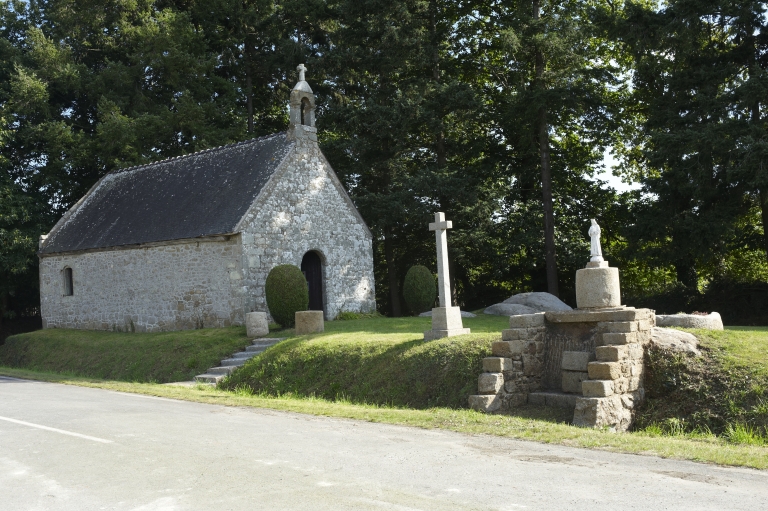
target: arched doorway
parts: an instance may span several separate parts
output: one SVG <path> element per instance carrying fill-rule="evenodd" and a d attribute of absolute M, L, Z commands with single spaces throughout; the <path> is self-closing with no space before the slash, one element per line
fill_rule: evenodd
<path fill-rule="evenodd" d="M 309 251 L 304 256 L 301 263 L 301 269 L 308 283 L 309 295 L 309 310 L 324 310 L 323 305 L 323 287 L 322 262 L 319 254 L 314 251 Z"/>

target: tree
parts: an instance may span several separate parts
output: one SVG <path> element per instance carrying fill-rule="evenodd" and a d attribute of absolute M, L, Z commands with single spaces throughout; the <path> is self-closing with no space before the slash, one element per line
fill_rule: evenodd
<path fill-rule="evenodd" d="M 768 96 L 766 3 L 756 1 L 675 1 L 657 10 L 647 6 L 629 3 L 624 21 L 617 25 L 617 31 L 633 53 L 636 69 L 634 81 L 635 98 L 642 107 L 643 124 L 635 141 L 638 166 L 645 169 L 642 178 L 647 198 L 638 210 L 638 221 L 632 236 L 658 264 L 673 263 L 678 281 L 694 292 L 698 291 L 700 269 L 711 266 L 721 275 L 724 258 L 745 236 L 743 219 L 757 201 L 763 212 L 763 237 L 766 233 L 768 176 L 768 130 L 761 112 Z M 768 237 L 763 245 L 768 249 Z"/>

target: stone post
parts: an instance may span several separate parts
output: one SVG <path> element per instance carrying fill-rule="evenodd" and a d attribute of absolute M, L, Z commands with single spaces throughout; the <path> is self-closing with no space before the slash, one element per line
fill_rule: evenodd
<path fill-rule="evenodd" d="M 434 231 L 436 236 L 438 277 L 439 307 L 432 309 L 432 329 L 424 333 L 424 339 L 429 340 L 471 333 L 469 328 L 463 328 L 460 308 L 452 306 L 451 300 L 446 229 L 452 228 L 452 221 L 446 221 L 444 213 L 439 212 L 435 214 L 435 222 L 429 224 L 429 230 Z"/>

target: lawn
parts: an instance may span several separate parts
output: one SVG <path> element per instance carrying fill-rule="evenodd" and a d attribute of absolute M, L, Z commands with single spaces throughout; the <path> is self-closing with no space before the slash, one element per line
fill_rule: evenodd
<path fill-rule="evenodd" d="M 243 326 L 219 329 L 209 329 L 154 333 L 129 333 L 58 329 L 40 330 L 8 337 L 0 349 L 0 365 L 49 372 L 114 380 L 163 383 L 175 381 L 190 380 L 210 367 L 218 364 L 220 360 L 250 344 Z"/>

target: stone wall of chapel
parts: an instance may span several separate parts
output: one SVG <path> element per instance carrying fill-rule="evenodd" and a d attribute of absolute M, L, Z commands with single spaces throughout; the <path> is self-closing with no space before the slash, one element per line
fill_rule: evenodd
<path fill-rule="evenodd" d="M 242 263 L 244 278 L 243 283 L 248 289 L 247 308 L 251 311 L 267 311 L 264 287 L 269 270 L 280 264 L 291 264 L 299 266 L 305 253 L 311 250 L 319 252 L 323 261 L 325 312 L 326 319 L 331 320 L 341 311 L 368 312 L 375 310 L 372 240 L 366 228 L 350 208 L 346 199 L 335 186 L 331 176 L 332 171 L 315 142 L 298 139 L 296 146 L 258 200 L 246 215 L 241 233 L 243 246 Z"/>
<path fill-rule="evenodd" d="M 44 328 L 58 327 L 63 328 L 132 331 L 161 331 L 210 327 L 221 327 L 244 324 L 243 312 L 246 292 L 242 285 L 241 246 L 239 235 L 227 241 L 206 241 L 120 250 L 66 254 L 42 257 L 40 261 L 41 309 Z M 72 268 L 74 295 L 64 296 L 64 270 L 67 266 Z"/>

